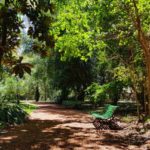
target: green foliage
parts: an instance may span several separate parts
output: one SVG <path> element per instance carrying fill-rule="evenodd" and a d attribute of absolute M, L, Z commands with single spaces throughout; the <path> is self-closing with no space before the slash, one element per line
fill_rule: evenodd
<path fill-rule="evenodd" d="M 20 108 L 24 110 L 27 114 L 31 114 L 36 108 L 37 110 L 37 106 L 29 103 L 23 102 L 22 101 L 19 105 Z"/>
<path fill-rule="evenodd" d="M 29 90 L 29 86 L 27 86 L 27 84 L 26 80 L 17 78 L 18 77 L 12 76 L 8 76 L 10 75 L 6 73 L 4 77 L 5 77 L 0 83 L 1 83 L 0 86 L 0 102 L 16 102 L 18 98 L 19 98 L 23 97 L 22 98 L 27 94 Z"/>
<path fill-rule="evenodd" d="M 119 81 L 121 81 L 125 83 L 128 83 L 131 78 L 130 74 L 130 70 L 127 68 L 124 67 L 126 66 L 119 66 L 115 68 L 114 71 L 114 78 L 115 78 Z"/>
<path fill-rule="evenodd" d="M 1 82 L 0 92 L 1 96 L 1 102 L 2 100 L 3 99 L 12 100 L 16 99 L 15 94 L 16 96 L 16 84 L 15 86 L 16 82 L 15 79 L 11 78 L 8 77 L 5 81 L 6 82 Z"/>
<path fill-rule="evenodd" d="M 94 89 L 95 93 L 91 90 L 91 98 L 93 102 L 95 102 L 101 99 L 111 99 L 115 101 L 118 101 L 122 92 L 122 89 L 128 87 L 135 88 L 136 90 L 141 91 L 141 85 L 144 78 L 144 70 L 143 55 L 136 36 L 137 34 L 134 26 L 131 17 L 135 17 L 135 12 L 133 2 L 125 1 L 112 0 L 106 1 L 105 0 L 99 1 L 91 1 L 87 0 L 79 1 L 74 1 L 74 0 L 65 3 L 59 7 L 55 22 L 52 24 L 53 28 L 50 32 L 54 37 L 56 41 L 55 47 L 55 51 L 59 53 L 62 60 L 69 60 L 73 58 L 71 57 L 76 57 L 82 60 L 86 61 L 90 60 L 90 63 L 92 67 L 91 72 L 93 75 L 92 81 L 102 86 L 92 86 L 88 89 Z M 146 16 L 142 9 L 145 4 L 142 1 L 137 4 L 142 13 Z M 68 77 L 67 73 L 65 76 L 66 69 L 65 72 L 61 73 L 59 78 L 63 77 L 66 78 Z M 63 87 L 69 87 L 70 81 L 67 85 L 61 84 L 66 86 Z M 130 12 L 132 15 L 130 16 Z M 144 19 L 144 21 L 148 19 Z"/>
<path fill-rule="evenodd" d="M 27 115 L 25 111 L 21 109 L 18 105 L 11 103 L 1 103 L 0 106 L 0 122 L 2 123 L 15 124 L 19 124 L 24 122 L 26 115 Z"/>
<path fill-rule="evenodd" d="M 122 0 L 101 0 L 93 1 L 87 0 L 55 1 L 46 0 L 10 1 L 6 0 L 0 2 L 0 63 L 4 66 L 0 66 L 0 73 L 1 83 L 0 90 L 1 100 L 3 96 L 7 100 L 11 100 L 16 99 L 16 94 L 22 96 L 25 98 L 33 98 L 37 86 L 40 92 L 41 98 L 45 100 L 58 97 L 60 101 L 67 100 L 69 96 L 79 100 L 84 100 L 85 94 L 85 89 L 88 97 L 94 104 L 102 102 L 108 99 L 117 102 L 120 98 L 123 91 L 122 89 L 127 87 L 136 93 L 143 94 L 146 71 L 145 70 L 145 63 L 143 57 L 143 53 L 137 37 L 136 11 L 135 6 L 136 3 L 140 19 L 143 32 L 149 40 L 150 31 L 149 24 L 150 20 L 149 13 L 149 1 L 143 0 L 136 1 Z M 28 33 L 20 33 L 23 28 L 22 16 L 26 16 L 29 20 L 29 24 Z M 31 63 L 31 65 L 22 60 L 22 56 L 18 59 L 13 50 L 16 51 L 18 47 L 24 51 L 23 54 L 25 59 Z M 32 76 L 24 75 L 24 80 L 13 77 L 5 76 L 5 72 L 9 73 L 13 73 L 22 78 L 25 72 Z M 34 66 L 31 73 L 32 65 Z"/>
<path fill-rule="evenodd" d="M 105 100 L 108 99 L 108 94 L 109 84 L 100 85 L 97 83 L 92 83 L 88 88 L 87 86 L 86 93 L 87 97 L 89 98 L 92 103 L 97 104 L 95 103 L 100 103 L 100 102 L 104 103 Z"/>
<path fill-rule="evenodd" d="M 28 103 L 22 102 L 18 105 L 19 104 L 5 102 L 1 102 L 0 105 L 0 129 L 6 128 L 5 127 L 6 125 L 15 124 L 19 124 L 24 123 L 29 114 L 35 110 L 36 108 L 37 110 L 37 106 Z"/>
<path fill-rule="evenodd" d="M 52 83 L 55 89 L 61 90 L 61 94 L 60 99 L 64 100 L 67 99 L 70 92 L 74 92 L 75 93 L 74 98 L 79 100 L 82 101 L 84 100 L 84 91 L 89 84 L 90 84 L 93 77 L 92 77 L 90 61 L 84 62 L 86 61 L 82 61 L 78 58 L 73 58 L 64 62 L 60 61 L 60 57 L 61 56 L 57 55 L 55 57 L 55 63 L 54 70 L 53 81 Z"/>
<path fill-rule="evenodd" d="M 72 0 L 74 1 L 70 1 L 61 7 L 57 16 L 55 23 L 52 25 L 54 30 L 50 31 L 52 35 L 54 35 L 55 41 L 56 39 L 55 50 L 58 51 L 61 55 L 61 59 L 64 60 L 68 59 L 71 57 L 78 57 L 85 61 L 90 57 L 92 56 L 94 50 L 105 47 L 105 43 L 102 41 L 97 42 L 95 39 L 94 30 L 94 29 L 90 21 L 91 21 L 92 16 L 91 18 L 89 18 L 90 14 L 88 6 L 90 2 L 86 0 L 82 1 L 76 1 Z"/>
<path fill-rule="evenodd" d="M 65 100 L 65 102 L 64 100 L 62 104 L 66 107 L 73 108 L 80 108 L 82 103 L 82 102 L 75 100 Z"/>
<path fill-rule="evenodd" d="M 97 83 L 93 83 L 88 87 L 87 87 L 86 91 L 86 95 L 88 99 L 90 99 L 91 102 L 96 104 L 97 103 L 103 103 L 107 100 L 111 100 L 116 104 L 120 97 L 121 93 L 123 89 L 123 87 L 126 87 L 126 85 L 122 82 L 114 80 L 115 81 L 112 81 L 108 83 L 102 84 L 104 85 L 100 85 Z"/>
<path fill-rule="evenodd" d="M 39 99 L 44 100 L 46 101 L 49 96 L 50 98 L 51 92 L 50 90 L 51 86 L 51 82 L 49 77 L 48 79 L 48 73 L 50 72 L 50 68 L 48 68 L 49 66 L 48 58 L 45 58 L 41 59 L 41 57 L 37 55 L 31 55 L 32 57 L 31 63 L 34 65 L 34 68 L 32 72 L 32 79 L 30 81 L 30 89 L 31 87 L 33 91 L 34 90 L 34 92 L 31 94 L 34 95 L 35 95 L 35 91 L 37 85 L 38 86 L 40 91 L 41 98 Z"/>

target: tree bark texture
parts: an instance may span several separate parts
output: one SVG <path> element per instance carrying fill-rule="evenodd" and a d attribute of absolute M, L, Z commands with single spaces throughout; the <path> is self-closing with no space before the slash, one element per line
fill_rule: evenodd
<path fill-rule="evenodd" d="M 135 27 L 138 32 L 138 37 L 137 37 L 141 46 L 143 50 L 143 54 L 145 62 L 146 70 L 146 78 L 145 82 L 147 83 L 145 83 L 147 95 L 146 109 L 145 107 L 147 115 L 150 116 L 150 39 L 146 36 L 142 30 L 141 20 L 137 5 L 137 1 L 136 0 L 132 0 L 134 9 L 134 13 L 135 13 L 133 17 L 134 19 L 134 23 Z"/>

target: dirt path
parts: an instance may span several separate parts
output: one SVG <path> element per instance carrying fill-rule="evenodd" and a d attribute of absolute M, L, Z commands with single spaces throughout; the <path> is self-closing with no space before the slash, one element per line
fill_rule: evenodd
<path fill-rule="evenodd" d="M 126 136 L 122 131 L 102 131 L 100 136 L 97 134 L 91 122 L 91 116 L 85 113 L 78 111 L 67 109 L 56 105 L 44 103 L 36 104 L 40 107 L 36 111 L 31 114 L 29 121 L 22 125 L 14 127 L 8 130 L 8 132 L 0 134 L 0 150 L 57 150 L 61 149 L 66 150 L 97 150 L 95 149 L 102 150 L 147 150 L 146 146 L 150 143 L 146 143 L 145 147 L 141 146 L 136 146 L 122 140 L 120 139 Z"/>

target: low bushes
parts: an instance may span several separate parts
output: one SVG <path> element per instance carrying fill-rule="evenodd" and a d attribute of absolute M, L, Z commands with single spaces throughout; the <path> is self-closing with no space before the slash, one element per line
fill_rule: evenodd
<path fill-rule="evenodd" d="M 82 102 L 74 100 L 65 100 L 65 102 L 64 100 L 62 104 L 66 107 L 71 108 L 80 108 L 82 103 Z"/>
<path fill-rule="evenodd" d="M 11 103 L 2 103 L 4 104 L 0 104 L 0 122 L 1 126 L 6 123 L 7 124 L 18 124 L 23 123 L 27 115 L 27 114 L 19 105 Z"/>
<path fill-rule="evenodd" d="M 108 99 L 109 96 L 108 93 L 109 84 L 100 85 L 97 83 L 92 83 L 85 91 L 86 93 L 86 97 L 90 100 L 92 104 L 96 105 L 97 104 L 102 104 L 104 103 L 106 99 Z"/>

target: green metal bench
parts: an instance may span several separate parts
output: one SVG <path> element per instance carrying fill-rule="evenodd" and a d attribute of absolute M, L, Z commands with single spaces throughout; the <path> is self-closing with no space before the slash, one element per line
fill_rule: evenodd
<path fill-rule="evenodd" d="M 104 109 L 103 113 L 95 112 L 91 112 L 91 114 L 94 118 L 93 125 L 94 125 L 96 129 L 120 129 L 120 127 L 118 126 L 116 121 L 114 117 L 114 113 L 118 107 L 119 106 L 109 105 L 111 104 L 107 105 L 106 105 Z"/>

